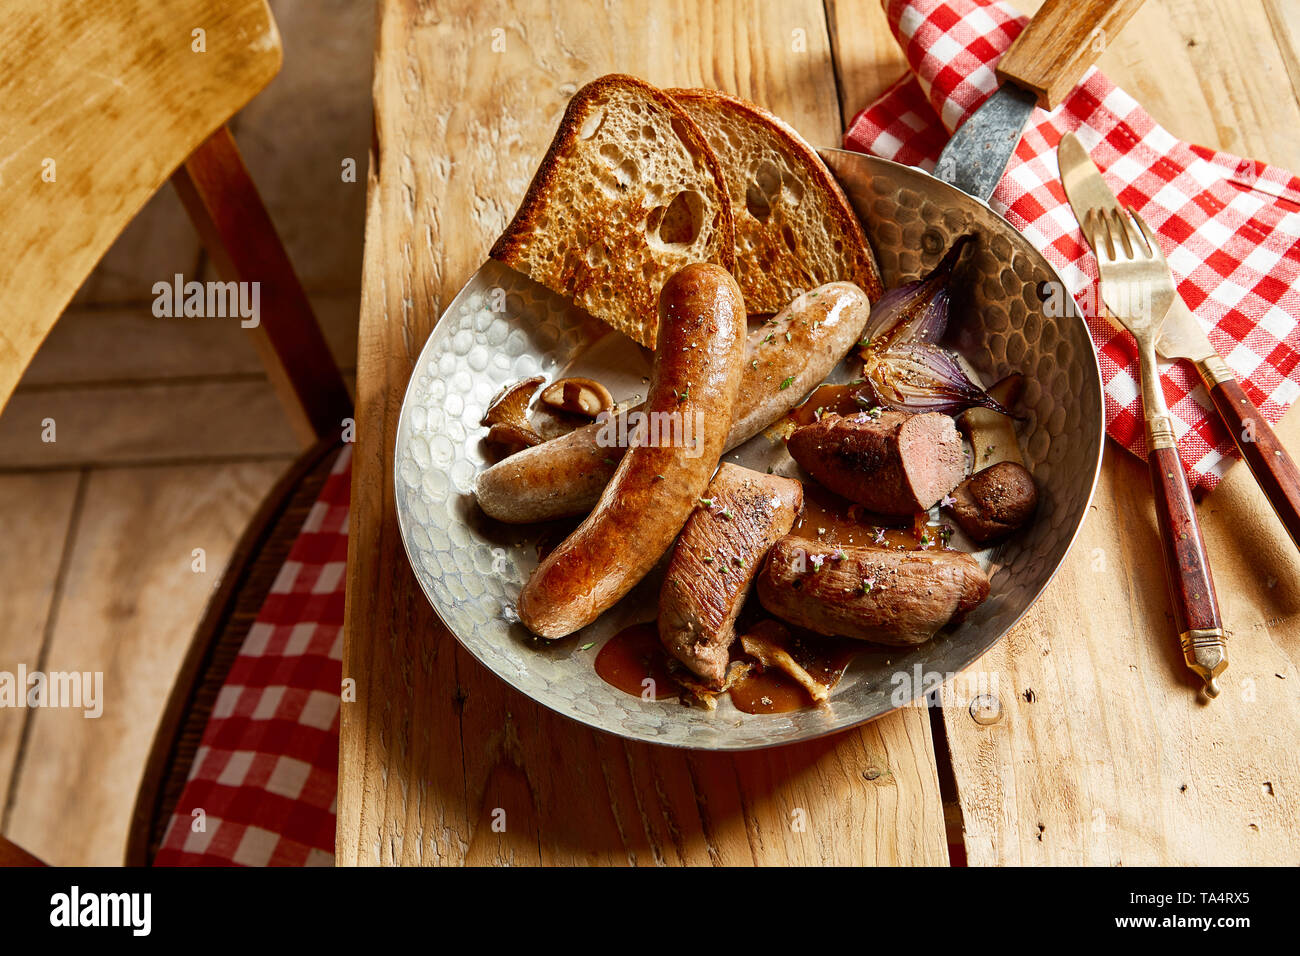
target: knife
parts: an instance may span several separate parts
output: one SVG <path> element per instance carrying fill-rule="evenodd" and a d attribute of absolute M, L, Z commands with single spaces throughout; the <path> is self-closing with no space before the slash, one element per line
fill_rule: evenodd
<path fill-rule="evenodd" d="M 1175 295 L 1155 347 L 1164 360 L 1185 360 L 1193 363 L 1218 413 L 1293 542 L 1300 548 L 1300 470 L 1209 340 L 1205 331 L 1179 294 Z M 1069 134 L 1063 137 L 1057 151 L 1065 192 L 1077 216 L 1088 207 L 1119 210 L 1118 201 L 1076 136 Z"/>
<path fill-rule="evenodd" d="M 1053 110 L 1101 54 L 1110 38 L 1114 37 L 1141 5 L 1143 0 L 1047 0 L 1000 60 L 996 72 L 1000 87 L 954 134 L 938 158 L 935 176 L 982 200 L 987 200 L 1001 178 L 1036 104 Z"/>

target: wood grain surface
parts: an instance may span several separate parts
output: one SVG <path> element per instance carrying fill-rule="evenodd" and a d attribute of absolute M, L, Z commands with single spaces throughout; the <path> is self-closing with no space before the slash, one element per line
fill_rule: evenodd
<path fill-rule="evenodd" d="M 357 458 L 354 473 L 344 674 L 357 680 L 358 701 L 343 706 L 338 858 L 341 863 L 560 862 L 639 863 L 943 863 L 948 859 L 928 715 L 914 708 L 818 744 L 739 756 L 696 754 L 623 742 L 554 715 L 519 695 L 465 654 L 436 620 L 406 564 L 392 507 L 391 456 L 398 411 L 410 369 L 440 310 L 479 264 L 516 206 L 572 92 L 585 81 L 616 69 L 635 73 L 660 86 L 717 86 L 753 99 L 786 117 L 813 142 L 837 143 L 841 126 L 825 16 L 820 2 L 762 4 L 630 3 L 600 9 L 557 3 L 509 12 L 474 3 L 382 4 L 375 75 L 377 153 L 372 158 L 359 365 Z M 505 832 L 490 825 L 504 811 Z"/>
<path fill-rule="evenodd" d="M 1247 469 L 1237 465 L 1198 509 L 1229 637 L 1229 668 L 1220 679 L 1223 695 L 1208 705 L 1196 692 L 1200 682 L 1183 664 L 1163 580 L 1155 515 L 1145 464 L 1110 441 L 1090 515 L 1068 559 L 1039 603 L 977 667 L 998 676 L 1002 719 L 981 726 L 963 708 L 946 708 L 943 717 L 962 812 L 968 861 L 975 864 L 1294 864 L 1300 861 L 1297 800 L 1291 786 L 1299 768 L 1293 743 L 1300 718 L 1297 636 L 1300 632 L 1300 558 Z M 1300 106 L 1263 8 L 1230 0 L 1148 0 L 1097 64 L 1110 78 L 1138 97 L 1158 121 L 1184 139 L 1300 169 Z M 1300 449 L 1300 418 L 1293 411 L 1277 429 L 1287 447 Z"/>
<path fill-rule="evenodd" d="M 7 6 L 0 42 L 5 62 L 12 65 L 5 82 L 5 122 L 0 125 L 0 181 L 23 186 L 7 190 L 6 221 L 13 225 L 0 233 L 0 255 L 7 264 L 0 294 L 7 325 L 0 340 L 0 410 L 54 322 L 110 244 L 185 157 L 269 82 L 280 66 L 280 40 L 265 0 L 181 0 L 166 6 L 142 0 L 80 5 L 58 17 L 49 16 L 45 0 L 17 0 Z M 193 24 L 193 40 L 177 35 L 177 24 Z"/>
<path fill-rule="evenodd" d="M 998 81 L 1012 81 L 1038 95 L 1038 104 L 1045 109 L 1054 109 L 1071 91 L 1104 50 L 1109 37 L 1115 37 L 1145 0 L 1046 0 L 1028 25 L 997 64 Z"/>
<path fill-rule="evenodd" d="M 579 10 L 572 4 L 498 5 L 381 0 L 375 72 L 376 143 L 371 165 L 357 395 L 359 432 L 354 468 L 344 675 L 356 679 L 358 700 L 343 706 L 338 845 L 339 863 L 945 863 L 947 858 L 934 743 L 925 711 L 909 709 L 829 740 L 736 757 L 682 752 L 625 743 L 541 710 L 476 664 L 437 623 L 405 564 L 392 504 L 391 457 L 397 414 L 410 369 L 436 318 L 509 219 L 572 91 L 593 76 L 618 68 L 662 85 L 715 86 L 753 99 L 783 116 L 815 143 L 837 143 L 845 121 L 900 74 L 901 58 L 876 0 L 756 4 L 627 2 Z M 953 692 L 941 719 L 960 812 L 955 819 L 971 864 L 1298 862 L 1293 735 L 1300 724 L 1295 641 L 1300 614 L 1300 558 L 1245 469 L 1238 467 L 1199 509 L 1233 643 L 1223 697 L 1207 706 L 1181 660 L 1164 586 L 1146 466 L 1111 444 L 1090 517 L 1071 556 L 1036 607 L 975 669 L 994 684 L 995 709 Z M 1274 40 L 1272 20 L 1291 22 L 1284 4 L 1244 9 L 1229 0 L 1149 0 L 1099 65 L 1146 103 L 1158 120 L 1186 138 L 1300 168 L 1300 107 L 1287 77 L 1296 57 Z M 1300 420 L 1293 415 L 1278 429 L 1284 444 L 1300 448 Z"/>

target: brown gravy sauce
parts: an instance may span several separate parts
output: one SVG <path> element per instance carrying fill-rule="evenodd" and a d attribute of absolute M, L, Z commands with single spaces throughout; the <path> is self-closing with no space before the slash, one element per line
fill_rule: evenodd
<path fill-rule="evenodd" d="M 669 669 L 669 656 L 660 642 L 656 623 L 650 622 L 633 625 L 618 632 L 602 648 L 595 660 L 595 672 L 607 683 L 631 695 L 656 700 L 678 696 L 679 688 Z M 646 680 L 654 682 L 647 686 Z"/>
<path fill-rule="evenodd" d="M 927 515 L 919 512 L 906 527 L 897 527 L 905 518 L 876 515 L 820 487 L 804 483 L 804 507 L 790 533 L 832 544 L 882 547 L 901 550 L 923 550 L 942 546 L 940 530 L 927 526 Z"/>

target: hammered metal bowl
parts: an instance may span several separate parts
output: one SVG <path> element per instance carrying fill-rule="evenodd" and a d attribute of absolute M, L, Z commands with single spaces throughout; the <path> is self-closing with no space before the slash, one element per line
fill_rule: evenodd
<path fill-rule="evenodd" d="M 826 706 L 787 714 L 751 715 L 738 712 L 725 697 L 715 712 L 630 696 L 605 683 L 594 671 L 594 658 L 607 638 L 629 624 L 654 618 L 660 576 L 654 573 L 592 626 L 561 642 L 538 641 L 517 620 L 513 603 L 536 562 L 536 545 L 545 528 L 500 525 L 483 515 L 471 494 L 475 477 L 487 464 L 479 419 L 500 386 L 534 375 L 590 374 L 608 384 L 616 400 L 637 398 L 650 362 L 638 348 L 519 274 L 491 261 L 473 276 L 444 313 L 417 361 L 402 408 L 395 449 L 396 502 L 401 532 L 415 574 L 437 614 L 466 649 L 503 680 L 543 705 L 591 726 L 626 737 L 668 745 L 717 750 L 742 750 L 806 740 L 863 723 L 914 701 L 938 682 L 962 671 L 993 645 L 1029 608 L 1061 564 L 1086 514 L 1101 460 L 1104 419 L 1100 373 L 1085 323 L 1075 313 L 1053 319 L 1044 315 L 1043 291 L 1061 278 L 1027 240 L 987 205 L 916 169 L 857 155 L 836 171 L 868 231 L 888 286 L 917 277 L 932 268 L 955 238 L 970 231 L 980 239 L 963 261 L 960 286 L 970 294 L 953 305 L 960 350 L 989 383 L 1016 370 L 1026 375 L 1020 442 L 1041 494 L 1033 524 L 996 550 L 978 555 L 991 576 L 991 596 L 960 626 L 917 648 L 864 648 Z M 785 449 L 761 435 L 726 457 L 757 469 L 790 467 Z"/>

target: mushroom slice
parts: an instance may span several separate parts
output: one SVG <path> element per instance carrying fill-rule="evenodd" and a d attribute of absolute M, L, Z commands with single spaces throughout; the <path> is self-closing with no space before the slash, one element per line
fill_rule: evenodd
<path fill-rule="evenodd" d="M 969 441 L 972 453 L 971 475 L 980 472 L 994 464 L 1004 461 L 1024 465 L 1015 430 L 1013 418 L 984 407 L 972 407 L 957 417 L 957 422 Z M 1003 407 L 1013 410 L 1023 390 L 1025 376 L 1015 373 L 1004 378 L 986 391 Z"/>
<path fill-rule="evenodd" d="M 765 668 L 774 668 L 784 672 L 804 688 L 816 704 L 829 700 L 829 688 L 815 679 L 803 666 L 799 664 L 783 645 L 789 637 L 789 631 L 777 623 L 763 622 L 740 638 L 744 652 L 755 658 Z"/>
<path fill-rule="evenodd" d="M 541 396 L 542 403 L 556 410 L 595 419 L 602 412 L 609 411 L 613 406 L 612 396 L 602 384 L 591 379 L 582 377 L 573 377 L 557 380 L 545 388 Z"/>
<path fill-rule="evenodd" d="M 479 424 L 489 427 L 487 440 L 504 448 L 509 455 L 526 447 L 540 444 L 543 440 L 528 420 L 527 412 L 530 401 L 537 388 L 545 380 L 540 375 L 504 387 L 491 401 Z"/>

